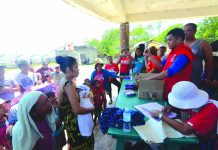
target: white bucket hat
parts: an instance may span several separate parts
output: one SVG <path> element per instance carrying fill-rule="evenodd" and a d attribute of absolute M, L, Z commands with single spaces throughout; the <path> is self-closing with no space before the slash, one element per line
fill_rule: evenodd
<path fill-rule="evenodd" d="M 175 107 L 182 109 L 191 109 L 198 108 L 206 104 L 208 101 L 209 96 L 208 95 L 205 91 L 201 90 L 198 89 L 196 85 L 191 82 L 187 81 L 183 81 L 176 83 L 173 87 L 171 92 L 170 92 L 168 96 L 169 102 L 169 104 Z"/>

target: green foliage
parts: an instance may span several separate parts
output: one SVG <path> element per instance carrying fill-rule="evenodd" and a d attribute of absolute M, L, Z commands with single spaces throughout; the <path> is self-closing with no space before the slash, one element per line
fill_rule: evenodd
<path fill-rule="evenodd" d="M 206 40 L 207 41 L 210 43 L 218 39 L 218 17 L 210 17 L 203 19 L 198 25 L 198 27 L 196 35 L 197 38 Z"/>
<path fill-rule="evenodd" d="M 101 55 L 105 55 L 103 54 L 114 56 L 120 52 L 120 29 L 116 28 L 118 29 L 112 29 L 106 30 L 102 36 L 102 40 L 93 39 L 85 42 L 88 44 L 88 45 L 93 47 L 98 50 L 98 54 Z M 141 26 L 138 26 L 134 28 L 132 29 L 134 30 L 130 31 L 130 48 L 134 46 L 136 43 L 144 41 L 148 41 L 152 37 L 147 31 L 146 33 L 146 28 L 145 28 Z"/>
<path fill-rule="evenodd" d="M 139 42 L 147 41 L 151 39 L 152 37 L 152 35 L 146 31 L 150 31 L 149 30 L 148 28 L 150 27 L 144 28 L 146 27 L 140 26 L 136 26 L 138 27 L 133 28 L 131 32 L 130 30 L 130 48 L 132 47 Z"/>
<path fill-rule="evenodd" d="M 167 42 L 167 38 L 165 37 L 167 37 L 167 33 L 171 30 L 175 28 L 183 28 L 183 24 L 175 24 L 177 25 L 173 25 L 169 27 L 162 32 L 156 37 L 153 39 L 154 41 L 162 43 L 166 43 Z"/>

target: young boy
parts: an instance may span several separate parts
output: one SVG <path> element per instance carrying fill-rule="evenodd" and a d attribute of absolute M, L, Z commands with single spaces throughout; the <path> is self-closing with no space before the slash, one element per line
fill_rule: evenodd
<path fill-rule="evenodd" d="M 49 101 L 52 105 L 55 111 L 56 117 L 57 115 L 56 124 L 56 131 L 52 133 L 54 139 L 53 140 L 53 148 L 54 150 L 58 150 L 62 149 L 65 144 L 66 146 L 66 142 L 64 130 L 64 125 L 62 124 L 62 120 L 61 120 L 59 111 L 57 99 L 54 92 L 52 91 L 48 91 L 50 92 L 46 92 L 45 94 L 47 97 Z"/>
<path fill-rule="evenodd" d="M 100 117 L 102 110 L 106 108 L 106 99 L 105 95 L 101 89 L 100 88 L 100 84 L 98 80 L 94 80 L 94 86 L 93 84 L 92 89 L 94 97 L 94 103 L 95 107 L 94 116 L 94 124 L 96 125 L 98 119 L 99 121 Z"/>

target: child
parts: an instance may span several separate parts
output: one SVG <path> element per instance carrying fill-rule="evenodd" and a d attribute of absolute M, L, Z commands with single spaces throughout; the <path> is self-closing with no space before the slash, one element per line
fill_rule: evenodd
<path fill-rule="evenodd" d="M 93 98 L 95 107 L 94 116 L 94 122 L 95 126 L 97 122 L 98 119 L 99 121 L 102 110 L 106 108 L 106 98 L 104 93 L 105 92 L 100 89 L 100 84 L 98 80 L 94 80 L 94 86 L 93 84 L 92 89 L 94 96 L 94 100 Z"/>
<path fill-rule="evenodd" d="M 9 149 L 11 148 L 10 143 L 6 138 L 6 130 L 7 126 L 6 124 L 7 120 L 5 116 L 5 115 L 8 111 L 7 108 L 6 104 L 7 105 L 3 99 L 0 99 L 0 150 L 1 148 L 1 147 Z"/>
<path fill-rule="evenodd" d="M 93 128 L 94 126 L 91 113 L 87 113 L 89 114 L 79 115 L 78 116 L 78 124 L 80 132 L 82 136 L 91 136 L 92 134 Z M 89 95 L 90 89 L 89 87 L 85 85 L 80 85 L 82 86 L 77 87 L 77 90 L 79 94 L 80 98 L 80 106 L 86 108 L 94 108 L 93 102 Z"/>
<path fill-rule="evenodd" d="M 45 94 L 48 98 L 49 101 L 52 105 L 55 111 L 56 117 L 57 115 L 56 124 L 56 131 L 52 133 L 54 139 L 53 140 L 53 145 L 54 143 L 53 148 L 54 150 L 58 150 L 62 149 L 65 144 L 66 146 L 66 142 L 64 130 L 64 124 L 63 126 L 62 121 L 60 117 L 60 113 L 59 111 L 57 99 L 54 92 L 52 91 L 48 91 L 50 92 L 46 92 Z"/>

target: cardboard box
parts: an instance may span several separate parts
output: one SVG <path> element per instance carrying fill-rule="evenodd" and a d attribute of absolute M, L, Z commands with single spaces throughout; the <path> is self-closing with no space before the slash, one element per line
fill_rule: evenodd
<path fill-rule="evenodd" d="M 152 76 L 155 74 L 145 73 L 141 73 L 139 74 L 138 91 L 138 96 L 139 98 L 155 100 L 163 100 L 163 88 L 164 84 L 162 80 L 144 80 L 141 78 L 145 78 L 151 76 Z"/>

